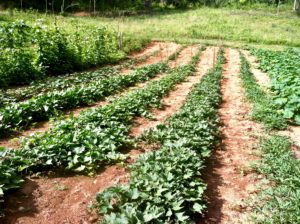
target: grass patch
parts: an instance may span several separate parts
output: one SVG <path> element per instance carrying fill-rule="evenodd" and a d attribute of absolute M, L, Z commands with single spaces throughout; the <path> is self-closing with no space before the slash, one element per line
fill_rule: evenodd
<path fill-rule="evenodd" d="M 289 9 L 285 7 L 277 14 L 276 9 L 272 7 L 255 10 L 251 9 L 238 9 L 222 8 L 218 9 L 205 7 L 188 10 L 170 10 L 159 12 L 155 12 L 151 15 L 145 15 L 126 17 L 113 18 L 95 17 L 66 17 L 41 14 L 34 12 L 27 13 L 21 12 L 16 12 L 13 19 L 23 19 L 33 21 L 41 18 L 49 24 L 53 24 L 55 20 L 59 26 L 63 26 L 67 29 L 72 30 L 76 29 L 76 23 L 83 23 L 87 25 L 100 24 L 108 26 L 124 33 L 124 37 L 134 36 L 137 40 L 158 39 L 181 41 L 187 42 L 188 40 L 201 39 L 220 41 L 229 41 L 255 44 L 276 45 L 300 46 L 300 34 L 298 31 L 300 27 L 300 21 L 296 15 Z M 11 20 L 7 11 L 0 12 L 2 20 Z M 135 46 L 127 48 L 135 48 Z"/>
<path fill-rule="evenodd" d="M 275 135 L 261 141 L 261 145 L 263 153 L 261 162 L 257 167 L 258 172 L 265 175 L 267 179 L 273 183 L 270 187 L 271 184 L 258 195 L 255 211 L 255 218 L 257 223 L 300 223 L 300 169 L 300 161 L 295 158 L 291 150 L 291 144 L 289 139 L 285 137 Z"/>

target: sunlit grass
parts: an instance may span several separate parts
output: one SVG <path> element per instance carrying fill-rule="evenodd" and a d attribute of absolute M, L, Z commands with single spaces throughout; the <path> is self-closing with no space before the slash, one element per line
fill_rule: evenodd
<path fill-rule="evenodd" d="M 165 40 L 171 40 L 189 42 L 187 41 L 206 40 L 209 42 L 227 42 L 236 45 L 246 44 L 283 45 L 300 47 L 300 19 L 285 7 L 278 15 L 276 9 L 272 8 L 263 10 L 243 10 L 224 8 L 220 9 L 208 8 L 204 7 L 199 9 L 183 11 L 169 11 L 150 15 L 114 18 L 92 17 L 66 17 L 56 16 L 56 20 L 57 24 L 73 30 L 77 21 L 80 21 L 87 25 L 102 24 L 109 26 L 126 34 L 130 34 L 140 38 L 145 38 Z M 23 19 L 33 21 L 40 18 L 44 18 L 48 23 L 53 24 L 54 16 L 35 13 L 15 13 L 14 19 Z M 2 12 L 1 19 L 7 19 L 7 12 Z"/>

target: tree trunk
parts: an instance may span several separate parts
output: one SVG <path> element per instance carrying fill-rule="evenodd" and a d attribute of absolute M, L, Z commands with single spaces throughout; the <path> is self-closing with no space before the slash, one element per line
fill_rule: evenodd
<path fill-rule="evenodd" d="M 144 4 L 145 10 L 148 10 L 146 11 L 151 12 L 152 8 L 152 0 L 144 0 Z"/>
<path fill-rule="evenodd" d="M 52 0 L 51 6 L 52 10 L 52 14 L 54 14 L 54 0 Z"/>
<path fill-rule="evenodd" d="M 46 8 L 45 6 L 46 15 L 48 12 L 48 1 L 46 0 L 45 1 L 46 6 L 45 4 Z"/>
<path fill-rule="evenodd" d="M 61 9 L 61 13 L 64 13 L 65 4 L 65 0 L 62 1 Z"/>
<path fill-rule="evenodd" d="M 22 9 L 23 11 L 23 0 L 20 0 L 21 11 Z"/>
<path fill-rule="evenodd" d="M 96 14 L 96 0 L 94 0 L 94 8 L 93 13 L 95 17 Z"/>

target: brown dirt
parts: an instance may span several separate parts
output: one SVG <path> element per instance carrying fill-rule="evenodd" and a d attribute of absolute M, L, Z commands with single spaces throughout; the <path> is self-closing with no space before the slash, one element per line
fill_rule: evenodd
<path fill-rule="evenodd" d="M 202 54 L 197 67 L 197 73 L 193 76 L 189 76 L 186 81 L 176 86 L 175 90 L 174 90 L 166 97 L 162 101 L 163 109 L 153 109 L 151 112 L 153 116 L 154 120 L 151 120 L 141 117 L 135 119 L 133 127 L 131 130 L 131 135 L 135 136 L 139 136 L 146 130 L 152 128 L 165 121 L 169 117 L 177 111 L 185 102 L 186 97 L 191 90 L 192 86 L 196 83 L 200 82 L 201 77 L 210 69 L 213 67 L 213 61 L 214 54 L 217 50 L 217 48 L 209 47 Z M 178 63 L 182 64 L 189 61 L 193 55 L 185 53 L 188 51 L 183 51 L 179 58 L 184 59 Z"/>
<path fill-rule="evenodd" d="M 186 65 L 190 63 L 193 56 L 194 56 L 198 53 L 199 49 L 199 45 L 193 45 L 185 48 L 181 51 L 177 59 L 174 61 L 169 62 L 169 66 L 172 68 L 174 68 L 180 66 Z"/>
<path fill-rule="evenodd" d="M 150 42 L 147 46 L 146 48 L 145 48 L 141 51 L 140 52 L 136 52 L 130 55 L 131 58 L 141 58 L 146 56 L 149 55 L 153 54 L 155 52 L 160 50 L 161 46 L 161 45 L 165 44 L 165 42 L 161 42 L 155 41 L 154 42 Z"/>
<path fill-rule="evenodd" d="M 208 185 L 207 195 L 209 203 L 207 216 L 198 223 L 250 223 L 247 216 L 249 212 L 244 202 L 256 191 L 257 177 L 255 173 L 250 170 L 249 163 L 257 160 L 254 150 L 258 143 L 258 137 L 263 130 L 262 126 L 252 121 L 249 116 L 251 109 L 249 105 L 244 101 L 244 92 L 241 81 L 239 77 L 240 61 L 238 50 L 226 49 L 226 56 L 227 62 L 224 68 L 224 77 L 222 81 L 222 88 L 223 102 L 219 111 L 220 116 L 223 124 L 222 132 L 223 136 L 221 147 L 214 152 L 212 157 L 208 163 L 206 171 L 204 173 L 204 180 Z"/>
<path fill-rule="evenodd" d="M 146 59 L 147 60 L 136 64 L 135 67 L 136 68 L 142 67 L 146 65 L 153 64 L 163 61 L 166 61 L 169 57 L 169 56 L 177 51 L 180 47 L 180 45 L 172 42 L 159 42 L 159 53 L 152 56 Z M 122 70 L 122 73 L 127 74 L 133 70 L 126 68 Z"/>
<path fill-rule="evenodd" d="M 268 90 L 271 84 L 271 82 L 270 78 L 267 73 L 263 72 L 259 69 L 259 64 L 257 61 L 256 57 L 250 54 L 250 52 L 246 50 L 243 50 L 242 52 L 250 64 L 251 66 L 251 71 L 255 77 L 259 85 L 266 91 Z"/>
<path fill-rule="evenodd" d="M 97 221 L 97 215 L 90 213 L 87 209 L 87 207 L 92 204 L 97 193 L 115 184 L 120 183 L 122 184 L 128 182 L 128 174 L 124 168 L 116 166 L 111 166 L 104 169 L 104 171 L 92 178 L 85 176 L 61 177 L 52 177 L 35 179 L 31 178 L 27 179 L 22 189 L 9 197 L 5 204 L 6 212 L 6 217 L 0 222 L 7 224 L 56 224 L 60 223 L 71 224 L 78 224 L 93 223 Z"/>

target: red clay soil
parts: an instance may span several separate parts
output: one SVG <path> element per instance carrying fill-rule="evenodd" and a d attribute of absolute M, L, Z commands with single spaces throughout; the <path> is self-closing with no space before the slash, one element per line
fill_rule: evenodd
<path fill-rule="evenodd" d="M 6 212 L 6 216 L 0 223 L 6 224 L 74 224 L 95 223 L 97 220 L 97 215 L 89 212 L 87 208 L 92 204 L 96 194 L 113 185 L 118 183 L 122 184 L 128 182 L 128 175 L 124 167 L 111 166 L 104 169 L 104 171 L 92 178 L 85 176 L 62 177 L 32 178 L 28 178 L 25 183 L 23 188 L 10 196 L 8 198 L 5 204 Z"/>
<path fill-rule="evenodd" d="M 142 67 L 146 65 L 153 64 L 163 61 L 166 61 L 169 57 L 171 55 L 177 51 L 178 51 L 181 45 L 171 42 L 159 42 L 159 53 L 152 56 L 146 59 L 147 60 L 136 64 L 135 67 L 136 68 Z M 133 70 L 126 68 L 122 70 L 122 73 L 127 74 Z"/>
<path fill-rule="evenodd" d="M 256 185 L 258 182 L 257 175 L 250 170 L 249 163 L 257 160 L 255 148 L 258 143 L 258 137 L 263 130 L 262 126 L 252 121 L 249 116 L 251 110 L 250 106 L 244 100 L 244 90 L 239 76 L 240 60 L 238 51 L 233 49 L 226 49 L 226 56 L 227 62 L 224 68 L 224 76 L 222 82 L 222 88 L 223 102 L 219 111 L 220 116 L 223 124 L 222 132 L 223 138 L 220 148 L 214 152 L 212 158 L 208 161 L 207 168 L 204 173 L 204 181 L 208 184 L 207 197 L 209 202 L 208 207 L 208 212 L 204 218 L 198 223 L 249 223 L 248 217 L 249 212 L 244 202 L 256 191 Z"/>
<path fill-rule="evenodd" d="M 257 81 L 257 82 L 264 90 L 268 90 L 270 86 L 271 82 L 270 78 L 267 73 L 262 72 L 259 68 L 259 64 L 255 56 L 251 55 L 249 51 L 243 50 L 242 52 L 244 55 L 246 59 L 247 59 L 251 66 L 251 71 L 255 77 Z"/>
<path fill-rule="evenodd" d="M 160 45 L 164 44 L 164 42 L 160 42 L 156 41 L 158 42 L 151 42 L 147 45 L 148 46 L 141 51 L 137 52 L 136 52 L 130 55 L 130 58 L 140 58 L 144 57 L 148 55 L 150 55 L 159 50 L 160 50 Z"/>
<path fill-rule="evenodd" d="M 55 224 L 60 223 L 93 223 L 97 221 L 97 216 L 89 212 L 87 208 L 93 201 L 97 192 L 100 192 L 117 183 L 127 183 L 129 174 L 124 168 L 116 166 L 110 166 L 101 171 L 94 177 L 76 176 L 62 177 L 52 177 L 28 178 L 23 188 L 19 190 L 7 197 L 5 206 L 6 210 L 6 216 L 2 223 L 20 223 L 24 224 L 39 223 Z M 203 60 L 207 60 L 207 63 L 201 63 L 203 67 L 208 66 L 207 67 L 211 66 L 210 61 L 202 56 Z M 132 150 L 128 153 L 131 156 L 137 155 L 136 150 Z M 207 50 L 207 53 L 207 57 L 211 57 L 211 50 Z M 205 72 L 205 68 L 201 68 L 201 72 Z M 199 82 L 200 80 L 200 75 L 197 75 Z M 133 162 L 132 158 L 129 162 Z"/>
<path fill-rule="evenodd" d="M 169 62 L 169 66 L 172 68 L 179 67 L 179 66 L 188 65 L 191 61 L 192 57 L 196 55 L 198 53 L 199 49 L 199 45 L 193 45 L 185 48 L 181 51 L 177 59 L 174 61 Z"/>

